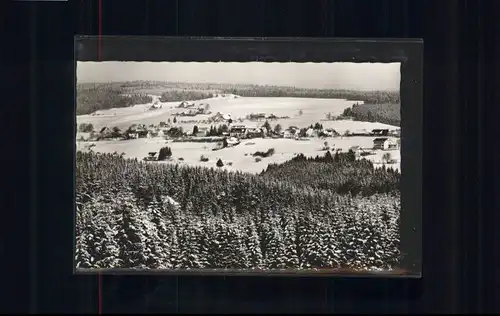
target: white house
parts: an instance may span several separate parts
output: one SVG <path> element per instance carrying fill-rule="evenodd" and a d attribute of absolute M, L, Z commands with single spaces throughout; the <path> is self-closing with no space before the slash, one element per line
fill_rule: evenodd
<path fill-rule="evenodd" d="M 159 129 L 158 134 L 159 137 L 163 137 L 168 136 L 168 129 Z"/>
<path fill-rule="evenodd" d="M 356 157 L 360 157 L 362 152 L 361 146 L 357 145 L 355 146 L 350 147 L 350 151 L 351 150 L 355 153 Z"/>
<path fill-rule="evenodd" d="M 295 138 L 297 135 L 298 137 L 299 129 L 289 128 L 284 131 L 283 132 L 283 137 L 286 138 Z"/>
<path fill-rule="evenodd" d="M 181 113 L 178 114 L 181 116 L 197 116 L 195 115 L 199 114 L 198 110 L 193 109 L 189 109 L 189 110 L 181 112 Z"/>
<path fill-rule="evenodd" d="M 264 136 L 264 130 L 261 128 L 248 128 L 247 130 L 246 128 L 245 134 L 246 138 L 259 138 Z"/>
<path fill-rule="evenodd" d="M 401 130 L 399 129 L 393 129 L 395 130 L 390 130 L 389 133 L 391 136 L 400 137 L 401 135 Z"/>
<path fill-rule="evenodd" d="M 218 122 L 222 122 L 226 121 L 226 119 L 224 115 L 220 112 L 219 112 L 215 114 L 208 119 L 209 122 L 213 122 L 217 123 Z"/>
<path fill-rule="evenodd" d="M 322 131 L 322 133 L 326 135 L 332 137 L 341 135 L 334 129 L 330 128 L 329 128 Z"/>
<path fill-rule="evenodd" d="M 186 101 L 182 101 L 178 106 L 180 108 L 184 108 L 191 107 L 195 105 L 193 102 Z"/>
<path fill-rule="evenodd" d="M 237 145 L 241 143 L 240 142 L 238 138 L 235 137 L 231 137 L 227 139 L 226 140 L 228 147 L 232 147 Z"/>
<path fill-rule="evenodd" d="M 245 134 L 247 129 L 246 126 L 242 125 L 232 125 L 229 132 L 231 137 L 243 137 Z"/>
<path fill-rule="evenodd" d="M 313 129 L 314 128 L 309 128 L 306 132 L 306 136 L 309 137 L 313 137 L 318 136 L 318 131 Z"/>
<path fill-rule="evenodd" d="M 373 149 L 379 149 L 383 150 L 396 149 L 398 145 L 397 144 L 397 143 L 388 138 L 384 137 L 382 138 L 375 138 L 373 141 Z"/>
<path fill-rule="evenodd" d="M 147 137 L 149 138 L 153 138 L 158 136 L 159 134 L 158 132 L 151 130 L 149 131 L 148 132 Z"/>
<path fill-rule="evenodd" d="M 112 131 L 111 129 L 107 127 L 103 127 L 99 132 L 99 133 L 101 136 L 102 137 L 110 137 L 112 135 Z"/>
<path fill-rule="evenodd" d="M 130 132 L 128 135 L 129 138 L 132 139 L 137 139 L 139 138 L 139 134 L 136 132 Z"/>
<path fill-rule="evenodd" d="M 104 133 L 110 133 L 112 132 L 110 128 L 108 127 L 102 127 L 99 131 L 99 133 L 103 134 Z"/>
<path fill-rule="evenodd" d="M 158 102 L 157 102 L 153 104 L 148 108 L 151 110 L 160 109 L 162 108 L 162 104 L 161 104 Z"/>

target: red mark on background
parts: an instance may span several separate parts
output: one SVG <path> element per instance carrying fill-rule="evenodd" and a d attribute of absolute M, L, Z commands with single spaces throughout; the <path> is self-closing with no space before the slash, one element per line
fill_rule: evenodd
<path fill-rule="evenodd" d="M 101 61 L 101 45 L 102 27 L 102 0 L 98 0 L 98 60 Z"/>

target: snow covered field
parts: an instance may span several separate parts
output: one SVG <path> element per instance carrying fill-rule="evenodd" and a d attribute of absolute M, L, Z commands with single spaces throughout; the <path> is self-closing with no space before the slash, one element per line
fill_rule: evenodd
<path fill-rule="evenodd" d="M 318 155 L 324 155 L 325 151 L 321 150 L 326 140 L 330 147 L 346 151 L 353 146 L 359 146 L 368 150 L 372 147 L 373 137 L 356 137 L 338 138 L 300 140 L 286 139 L 259 139 L 243 140 L 240 145 L 216 151 L 211 150 L 216 146 L 216 143 L 174 142 L 161 139 L 140 139 L 117 141 L 77 142 L 77 149 L 86 151 L 92 143 L 96 145 L 91 149 L 96 152 L 111 153 L 125 153 L 126 158 L 136 158 L 140 160 L 150 152 L 157 151 L 166 144 L 172 149 L 172 160 L 153 163 L 177 163 L 198 166 L 214 167 L 218 159 L 222 159 L 225 168 L 229 170 L 256 173 L 263 171 L 270 163 L 282 163 L 289 160 L 296 154 L 302 153 L 307 156 L 314 157 Z M 381 162 L 383 154 L 389 152 L 392 158 L 398 160 L 398 163 L 386 165 L 396 169 L 400 169 L 400 150 L 383 151 L 379 150 L 373 155 L 364 157 L 377 163 Z M 264 158 L 259 162 L 251 155 L 257 151 L 265 151 L 273 147 L 276 153 L 272 157 Z M 201 154 L 210 160 L 206 162 L 200 161 Z M 231 167 L 227 163 L 232 163 Z"/>
<path fill-rule="evenodd" d="M 353 146 L 358 146 L 369 151 L 373 146 L 373 137 L 336 137 L 323 139 L 313 138 L 305 140 L 281 139 L 258 139 L 244 140 L 238 146 L 217 151 L 212 150 L 217 144 L 211 143 L 177 142 L 167 141 L 162 138 L 91 142 L 77 142 L 77 149 L 86 151 L 93 143 L 93 151 L 108 153 L 125 153 L 125 157 L 142 159 L 150 152 L 156 152 L 167 143 L 172 149 L 173 155 L 171 160 L 162 163 L 178 163 L 196 166 L 214 167 L 217 160 L 221 158 L 228 170 L 258 173 L 265 169 L 270 163 L 283 163 L 299 153 L 312 157 L 324 155 L 325 151 L 321 151 L 326 140 L 330 147 L 346 151 Z M 387 124 L 346 120 L 324 121 L 326 113 L 341 114 L 344 109 L 352 105 L 352 101 L 329 99 L 283 98 L 244 98 L 226 94 L 226 97 L 219 97 L 197 101 L 196 103 L 209 103 L 212 113 L 229 113 L 233 118 L 244 117 L 251 113 L 261 112 L 278 116 L 289 116 L 291 119 L 278 119 L 270 122 L 272 126 L 279 124 L 284 128 L 291 126 L 306 127 L 317 122 L 321 123 L 324 128 L 333 128 L 339 133 L 385 128 L 392 129 L 398 128 Z M 96 131 L 105 126 L 126 129 L 132 124 L 156 124 L 173 118 L 172 114 L 183 110 L 176 107 L 180 102 L 161 103 L 162 109 L 148 110 L 151 104 L 139 105 L 127 108 L 118 108 L 95 112 L 99 115 L 83 115 L 77 117 L 77 123 L 92 123 Z M 207 128 L 210 124 L 183 123 L 183 120 L 206 120 L 211 115 L 199 115 L 194 117 L 178 117 L 177 126 L 182 126 L 185 131 L 190 131 L 194 125 Z M 273 147 L 276 153 L 272 156 L 256 162 L 252 154 L 257 151 L 265 151 Z M 379 151 L 365 158 L 378 164 L 382 163 L 382 157 L 387 151 Z M 398 163 L 387 165 L 400 170 L 400 150 L 391 150 L 390 154 L 392 159 L 396 159 Z M 263 125 L 263 121 L 258 122 L 245 120 L 242 124 L 250 127 Z M 202 155 L 210 160 L 206 162 L 199 161 Z M 77 139 L 88 134 L 77 133 Z M 159 96 L 153 96 L 154 103 Z M 298 115 L 301 109 L 303 115 Z"/>
<path fill-rule="evenodd" d="M 231 115 L 234 121 L 252 113 L 260 113 L 273 114 L 279 117 L 289 116 L 289 119 L 274 120 L 270 123 L 274 125 L 279 123 L 285 127 L 292 126 L 306 126 L 324 120 L 327 112 L 338 116 L 346 108 L 357 102 L 344 100 L 330 99 L 300 98 L 246 98 L 227 95 L 226 96 L 195 101 L 195 105 L 207 102 L 210 106 L 211 115 L 199 115 L 192 117 L 178 117 L 179 124 L 186 130 L 192 128 L 196 123 L 181 124 L 182 121 L 204 121 L 217 112 Z M 101 110 L 89 115 L 77 116 L 77 124 L 91 123 L 96 130 L 106 126 L 111 127 L 116 126 L 124 130 L 132 124 L 158 124 L 162 121 L 166 122 L 169 118 L 173 120 L 173 114 L 183 112 L 183 108 L 176 108 L 180 102 L 160 102 L 161 108 L 153 110 L 148 110 L 152 103 L 123 108 L 115 108 L 107 110 Z M 264 123 L 245 120 L 241 123 L 250 127 Z M 158 95 L 153 97 L 153 102 L 159 99 Z M 302 109 L 302 115 L 298 114 Z"/>

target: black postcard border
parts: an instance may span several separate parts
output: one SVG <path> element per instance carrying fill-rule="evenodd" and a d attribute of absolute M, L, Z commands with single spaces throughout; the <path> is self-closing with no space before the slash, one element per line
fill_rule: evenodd
<path fill-rule="evenodd" d="M 401 113 L 401 132 L 402 136 L 401 153 L 401 162 L 402 178 L 401 182 L 402 200 L 401 223 L 401 250 L 404 255 L 400 266 L 405 272 L 401 274 L 370 273 L 308 272 L 292 273 L 288 271 L 278 271 L 252 272 L 237 270 L 215 270 L 209 269 L 186 271 L 164 270 L 160 271 L 140 270 L 98 270 L 84 271 L 73 269 L 76 274 L 107 274 L 194 275 L 281 276 L 374 277 L 385 278 L 389 277 L 422 278 L 422 162 L 423 140 L 422 136 L 423 120 L 423 39 L 372 39 L 350 38 L 331 39 L 311 38 L 225 38 L 130 36 L 75 36 L 74 92 L 76 95 L 76 61 L 159 61 L 198 62 L 249 62 L 253 61 L 270 62 L 378 62 L 386 63 L 401 62 L 401 75 L 400 94 L 402 106 Z M 76 213 L 76 204 L 71 207 Z M 74 107 L 76 121 L 76 103 Z"/>

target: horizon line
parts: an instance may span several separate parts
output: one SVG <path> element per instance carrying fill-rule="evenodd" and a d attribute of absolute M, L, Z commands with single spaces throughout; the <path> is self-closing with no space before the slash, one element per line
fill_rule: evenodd
<path fill-rule="evenodd" d="M 205 82 L 196 82 L 174 81 L 148 80 L 142 80 L 137 80 L 113 81 L 84 81 L 80 82 L 76 81 L 76 85 L 83 84 L 106 84 L 121 83 L 144 82 L 169 83 L 181 84 L 204 85 L 216 85 L 218 84 L 223 85 L 246 86 L 271 87 L 294 88 L 298 89 L 313 90 L 324 90 L 347 91 L 356 91 L 373 92 L 377 91 L 392 92 L 400 92 L 400 89 L 393 90 L 391 89 L 363 89 L 341 88 L 309 88 L 301 87 L 290 85 L 273 85 L 267 84 L 245 83 L 227 83 Z M 126 87 L 129 88 L 134 88 L 132 87 Z"/>

